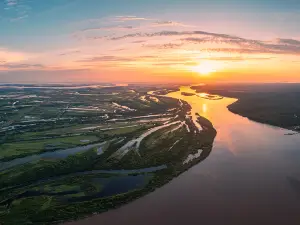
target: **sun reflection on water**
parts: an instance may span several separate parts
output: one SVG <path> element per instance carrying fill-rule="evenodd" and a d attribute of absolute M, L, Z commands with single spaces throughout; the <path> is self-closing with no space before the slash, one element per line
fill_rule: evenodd
<path fill-rule="evenodd" d="M 204 104 L 202 106 L 202 112 L 205 113 L 207 112 L 207 106 L 208 105 Z"/>
<path fill-rule="evenodd" d="M 230 128 L 232 124 L 237 123 L 250 123 L 247 119 L 237 116 L 230 112 L 226 107 L 236 101 L 236 99 L 230 98 L 224 98 L 220 96 L 214 95 L 207 93 L 195 93 L 197 92 L 189 87 L 185 86 L 180 88 L 180 91 L 170 93 L 166 96 L 183 100 L 187 102 L 192 106 L 191 113 L 193 120 L 197 120 L 196 113 L 198 113 L 212 122 L 215 128 L 218 132 L 215 141 L 223 144 L 227 146 L 229 151 L 233 151 L 232 152 L 234 156 L 236 150 L 233 146 L 230 131 L 232 130 L 228 128 Z M 192 93 L 196 95 L 190 96 L 185 96 L 181 94 L 183 92 Z"/>

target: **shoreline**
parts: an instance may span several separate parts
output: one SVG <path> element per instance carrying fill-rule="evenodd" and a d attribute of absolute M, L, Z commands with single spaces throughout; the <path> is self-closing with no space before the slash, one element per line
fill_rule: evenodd
<path fill-rule="evenodd" d="M 254 118 L 253 118 L 250 116 L 243 115 L 242 113 L 232 110 L 231 106 L 235 104 L 240 101 L 242 100 L 238 99 L 237 100 L 237 101 L 227 106 L 227 108 L 230 112 L 234 114 L 248 119 L 253 122 L 265 125 L 276 128 L 281 129 L 283 129 L 289 131 L 298 132 L 294 134 L 300 134 L 300 131 L 295 129 L 292 129 L 288 127 L 280 126 L 270 123 L 258 120 Z M 224 97 L 226 97 L 225 95 Z"/>
<path fill-rule="evenodd" d="M 204 90 L 211 94 L 215 95 L 213 94 L 219 95 L 224 98 L 227 98 L 236 99 L 236 101 L 225 107 L 232 113 L 248 119 L 254 122 L 270 126 L 277 128 L 284 129 L 288 131 L 298 132 L 294 134 L 300 133 L 300 126 L 298 130 L 294 128 L 292 127 L 294 126 L 289 126 L 279 125 L 274 122 L 274 123 L 266 121 L 263 119 L 259 119 L 254 116 L 244 114 L 237 109 L 232 109 L 234 108 L 236 104 L 246 104 L 243 102 L 243 98 L 238 96 L 231 96 L 230 94 L 226 95 L 225 93 L 220 93 L 217 91 Z M 192 85 L 189 87 L 197 93 L 202 93 L 203 91 L 197 89 L 198 86 Z"/>

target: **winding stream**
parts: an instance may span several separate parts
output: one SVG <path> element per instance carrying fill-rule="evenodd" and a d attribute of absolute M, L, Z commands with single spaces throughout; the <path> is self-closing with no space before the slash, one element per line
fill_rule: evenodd
<path fill-rule="evenodd" d="M 226 224 L 235 225 L 263 225 L 267 224 L 276 225 L 286 224 L 291 225 L 300 225 L 300 139 L 299 135 L 284 135 L 290 132 L 284 129 L 274 127 L 254 122 L 228 111 L 227 106 L 233 103 L 236 99 L 226 98 L 215 100 L 211 100 L 197 96 L 182 96 L 181 92 L 195 93 L 188 87 L 182 87 L 180 91 L 167 94 L 167 96 L 187 101 L 192 107 L 192 117 L 197 112 L 211 121 L 218 132 L 212 152 L 208 158 L 179 176 L 166 185 L 152 193 L 120 208 L 76 222 L 72 222 L 69 224 L 84 225 L 102 224 L 111 225 L 119 224 L 126 225 L 161 225 L 201 224 L 210 225 Z"/>
<path fill-rule="evenodd" d="M 17 158 L 13 160 L 6 162 L 1 162 L 0 160 L 0 171 L 2 171 L 13 167 L 19 165 L 25 164 L 30 162 L 39 160 L 43 158 L 50 158 L 63 159 L 69 156 L 70 155 L 74 155 L 74 154 L 90 150 L 91 148 L 103 146 L 108 142 L 105 142 L 107 141 L 99 143 L 93 144 L 66 149 L 46 152 L 39 154 L 32 155 L 21 158 Z"/>

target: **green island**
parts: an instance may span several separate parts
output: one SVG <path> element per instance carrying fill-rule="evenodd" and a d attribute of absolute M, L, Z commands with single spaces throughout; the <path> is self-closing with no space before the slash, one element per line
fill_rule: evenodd
<path fill-rule="evenodd" d="M 132 85 L 95 88 L 63 89 L 53 89 L 30 87 L 23 89 L 0 89 L 0 112 L 1 121 L 0 128 L 0 223 L 5 225 L 22 224 L 57 224 L 66 221 L 75 220 L 121 206 L 148 193 L 165 184 L 186 170 L 208 157 L 211 151 L 216 132 L 212 124 L 206 119 L 197 114 L 197 121 L 203 129 L 199 130 L 191 117 L 191 107 L 187 102 L 164 96 L 168 93 L 179 90 L 178 87 L 152 87 Z"/>
<path fill-rule="evenodd" d="M 181 92 L 181 95 L 186 96 L 194 96 L 195 94 L 195 93 Z"/>

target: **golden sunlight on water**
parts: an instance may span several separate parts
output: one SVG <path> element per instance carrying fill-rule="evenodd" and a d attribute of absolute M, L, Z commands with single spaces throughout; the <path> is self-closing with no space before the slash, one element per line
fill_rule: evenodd
<path fill-rule="evenodd" d="M 215 140 L 219 142 L 224 143 L 233 154 L 235 154 L 236 149 L 232 143 L 231 135 L 229 132 L 232 130 L 227 128 L 236 123 L 241 124 L 247 124 L 251 122 L 247 119 L 236 115 L 230 112 L 226 107 L 238 100 L 237 99 L 231 98 L 220 98 L 220 96 L 211 96 L 211 100 L 208 93 L 196 93 L 196 91 L 192 89 L 188 86 L 182 86 L 178 92 L 169 93 L 167 96 L 183 100 L 187 102 L 191 105 L 192 109 L 191 111 L 192 115 L 192 119 L 195 121 L 197 120 L 196 113 L 198 113 L 212 122 L 215 128 L 218 132 L 217 136 Z M 182 92 L 191 93 L 195 94 L 192 96 L 186 96 L 181 94 Z"/>
<path fill-rule="evenodd" d="M 237 101 L 237 99 L 229 98 L 225 98 L 217 100 L 211 100 L 207 98 L 202 98 L 208 96 L 208 94 L 206 93 L 195 93 L 197 92 L 189 87 L 185 86 L 180 88 L 180 91 L 171 93 L 170 92 L 167 96 L 183 100 L 187 102 L 191 105 L 192 109 L 192 114 L 198 113 L 203 116 L 210 120 L 215 124 L 223 123 L 227 121 L 229 121 L 230 117 L 234 118 L 233 114 L 229 112 L 228 113 L 227 106 Z M 181 94 L 182 92 L 191 93 L 195 94 L 192 96 L 186 96 Z"/>
<path fill-rule="evenodd" d="M 202 110 L 205 115 L 207 111 L 207 105 L 205 104 L 202 105 Z"/>

